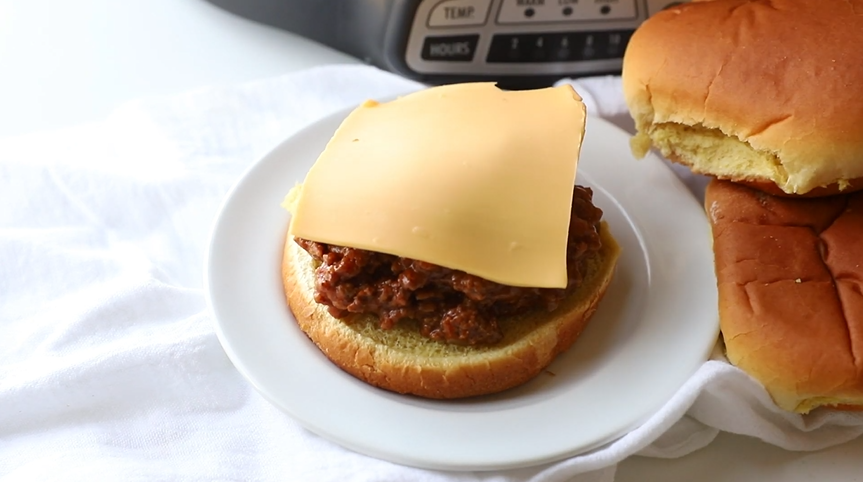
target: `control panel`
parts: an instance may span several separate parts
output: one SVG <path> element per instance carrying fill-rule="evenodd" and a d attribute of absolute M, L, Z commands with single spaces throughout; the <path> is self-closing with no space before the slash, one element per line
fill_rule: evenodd
<path fill-rule="evenodd" d="M 479 75 L 580 75 L 617 71 L 621 68 L 623 54 L 630 37 L 641 22 L 664 8 L 684 2 L 667 0 L 422 0 L 418 7 L 409 33 L 404 59 L 411 69 L 424 74 Z"/>

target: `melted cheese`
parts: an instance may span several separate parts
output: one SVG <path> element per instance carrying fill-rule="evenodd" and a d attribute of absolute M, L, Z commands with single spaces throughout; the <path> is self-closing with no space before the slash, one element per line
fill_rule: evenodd
<path fill-rule="evenodd" d="M 360 248 L 426 261 L 507 285 L 562 288 L 567 285 L 566 248 L 573 187 L 585 123 L 585 106 L 570 86 L 524 91 L 502 91 L 490 83 L 468 83 L 431 88 L 382 104 L 368 100 L 345 119 L 313 166 L 300 189 L 294 189 L 285 204 L 293 214 L 289 231 L 294 236 L 337 245 Z"/>

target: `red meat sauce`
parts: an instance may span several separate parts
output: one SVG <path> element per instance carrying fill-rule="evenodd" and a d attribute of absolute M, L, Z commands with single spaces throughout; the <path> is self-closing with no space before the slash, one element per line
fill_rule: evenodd
<path fill-rule="evenodd" d="M 390 329 L 405 318 L 419 321 L 421 335 L 444 342 L 472 345 L 494 344 L 502 339 L 502 334 L 498 323 L 499 319 L 536 310 L 553 311 L 567 295 L 581 284 L 587 258 L 600 249 L 599 224 L 603 212 L 592 204 L 592 190 L 576 185 L 574 189 L 567 248 L 568 286 L 562 289 L 517 287 L 500 284 L 460 271 L 417 260 L 360 249 L 331 245 L 299 238 L 295 241 L 320 263 L 315 272 L 315 301 L 327 306 L 330 314 L 340 320 L 354 313 L 375 314 L 379 319 L 381 329 Z"/>

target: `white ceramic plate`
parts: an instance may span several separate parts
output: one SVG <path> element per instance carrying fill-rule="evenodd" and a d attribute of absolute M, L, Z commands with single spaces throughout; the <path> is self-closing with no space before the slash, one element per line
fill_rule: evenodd
<path fill-rule="evenodd" d="M 619 437 L 640 425 L 663 405 L 707 358 L 718 336 L 717 303 L 708 224 L 700 206 L 673 173 L 657 157 L 634 161 L 629 151 L 627 134 L 600 118 L 589 118 L 576 182 L 593 187 L 595 200 L 623 249 L 616 276 L 592 321 L 575 345 L 532 382 L 501 394 L 460 401 L 432 401 L 390 393 L 364 384 L 333 366 L 299 330 L 285 302 L 280 275 L 281 256 L 289 214 L 279 206 L 284 196 L 306 173 L 348 111 L 326 118 L 295 135 L 249 169 L 227 197 L 214 229 L 207 260 L 206 287 L 219 339 L 232 362 L 261 394 L 315 433 L 361 453 L 411 466 L 455 470 L 486 470 L 512 468 L 550 462 L 594 449 Z"/>

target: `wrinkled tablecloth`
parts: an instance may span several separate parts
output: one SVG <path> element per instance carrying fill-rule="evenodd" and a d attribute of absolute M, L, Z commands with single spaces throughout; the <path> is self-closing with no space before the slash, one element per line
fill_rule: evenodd
<path fill-rule="evenodd" d="M 515 470 L 468 473 L 415 469 L 356 454 L 309 432 L 263 399 L 235 370 L 219 344 L 203 290 L 203 262 L 211 226 L 227 192 L 249 166 L 293 132 L 323 116 L 370 98 L 380 98 L 415 90 L 423 86 L 367 66 L 327 66 L 233 87 L 207 88 L 174 97 L 148 99 L 125 104 L 103 122 L 0 140 L 0 478 L 5 481 L 76 480 L 502 481 L 612 481 L 617 463 L 632 454 L 676 458 L 709 444 L 719 431 L 750 435 L 789 450 L 813 450 L 850 440 L 863 433 L 863 414 L 819 411 L 803 417 L 778 410 L 762 388 L 723 360 L 720 353 L 705 363 L 666 405 L 644 425 L 601 450 L 548 465 Z M 591 112 L 631 130 L 617 76 L 573 80 Z M 704 180 L 673 167 L 698 197 Z"/>

